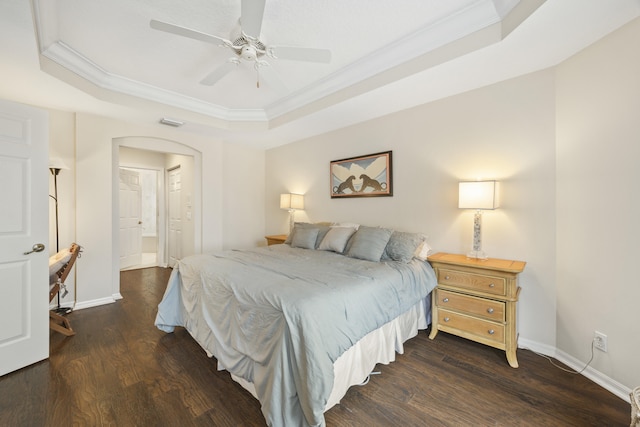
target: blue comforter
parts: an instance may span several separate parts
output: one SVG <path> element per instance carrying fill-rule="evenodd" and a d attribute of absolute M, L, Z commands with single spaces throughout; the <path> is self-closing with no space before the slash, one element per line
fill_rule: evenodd
<path fill-rule="evenodd" d="M 156 318 L 156 327 L 170 333 L 175 326 L 184 326 L 206 351 L 217 358 L 219 367 L 253 383 L 267 423 L 271 426 L 324 426 L 323 412 L 333 385 L 333 362 L 363 336 L 403 313 L 426 297 L 436 284 L 435 276 L 429 264 L 415 259 L 409 263 L 363 261 L 330 252 L 292 248 L 287 245 L 276 245 L 267 247 L 187 257 L 178 263 L 171 276 Z"/>

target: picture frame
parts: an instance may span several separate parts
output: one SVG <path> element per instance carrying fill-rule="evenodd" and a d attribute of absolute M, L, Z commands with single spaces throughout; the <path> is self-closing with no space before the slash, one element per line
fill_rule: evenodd
<path fill-rule="evenodd" d="M 377 153 L 343 159 L 330 161 L 330 192 L 331 198 L 376 197 L 393 196 L 392 173 L 392 151 L 386 151 Z"/>

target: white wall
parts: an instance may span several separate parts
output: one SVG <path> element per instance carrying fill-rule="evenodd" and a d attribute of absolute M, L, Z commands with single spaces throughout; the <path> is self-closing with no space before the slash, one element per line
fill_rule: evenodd
<path fill-rule="evenodd" d="M 553 233 L 555 226 L 554 150 L 555 126 L 555 87 L 553 70 L 546 70 L 401 112 L 310 139 L 267 151 L 267 187 L 266 194 L 267 232 L 274 233 L 287 232 L 287 212 L 278 208 L 278 194 L 291 191 L 305 194 L 306 216 L 310 221 L 345 221 L 384 226 L 406 231 L 423 232 L 430 236 L 430 243 L 436 251 L 464 253 L 471 248 L 472 212 L 457 209 L 457 187 L 459 181 L 480 178 L 500 180 L 502 184 L 502 204 L 501 209 L 485 213 L 483 221 L 484 250 L 493 257 L 523 260 L 528 262 L 520 282 L 522 289 L 518 315 L 520 335 L 545 346 L 555 346 L 555 257 Z M 329 193 L 329 161 L 334 160 L 393 149 L 393 197 L 331 199 Z"/>
<path fill-rule="evenodd" d="M 223 243 L 223 248 L 231 248 L 239 246 L 248 247 L 267 244 L 264 238 L 265 222 L 264 208 L 265 204 L 265 151 L 231 144 L 225 144 L 223 152 L 223 172 L 228 184 L 223 187 L 223 221 L 226 225 Z M 253 227 L 242 227 L 244 221 L 248 222 Z M 256 230 L 260 230 L 260 234 L 256 234 Z"/>
<path fill-rule="evenodd" d="M 557 71 L 558 98 L 557 168 L 557 241 L 558 349 L 586 362 L 590 356 L 590 345 L 595 329 L 608 335 L 609 353 L 596 352 L 592 366 L 600 372 L 630 388 L 640 385 L 640 370 L 637 365 L 640 352 L 640 324 L 637 313 L 640 300 L 640 283 L 636 275 L 636 264 L 640 259 L 640 113 L 640 56 L 638 48 L 640 37 L 640 18 L 629 24 L 560 65 Z"/>

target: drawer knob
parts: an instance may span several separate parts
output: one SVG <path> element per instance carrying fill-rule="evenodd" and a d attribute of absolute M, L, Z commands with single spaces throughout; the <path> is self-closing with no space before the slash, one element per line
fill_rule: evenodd
<path fill-rule="evenodd" d="M 450 318 L 449 317 L 445 317 L 444 320 L 445 322 L 449 322 L 450 320 Z"/>
<path fill-rule="evenodd" d="M 489 284 L 490 289 L 491 288 L 494 288 L 496 286 L 494 285 L 496 284 L 493 283 Z"/>
<path fill-rule="evenodd" d="M 448 276 L 445 276 L 445 279 L 448 280 L 450 279 L 450 276 L 446 275 Z"/>
<path fill-rule="evenodd" d="M 443 301 L 445 303 L 449 302 L 449 298 L 444 298 Z"/>
<path fill-rule="evenodd" d="M 488 333 L 491 335 L 492 335 L 496 332 L 492 329 L 491 329 L 487 331 L 489 332 Z"/>
<path fill-rule="evenodd" d="M 488 308 L 487 311 L 487 313 L 492 314 L 494 311 L 494 309 L 492 308 Z"/>

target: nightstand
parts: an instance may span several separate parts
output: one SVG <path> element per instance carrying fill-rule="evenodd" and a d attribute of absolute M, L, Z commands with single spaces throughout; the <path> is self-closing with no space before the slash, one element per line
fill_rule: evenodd
<path fill-rule="evenodd" d="M 281 244 L 285 242 L 287 235 L 283 234 L 281 235 L 273 235 L 265 236 L 266 241 L 267 239 L 267 244 L 268 246 L 277 244 Z"/>
<path fill-rule="evenodd" d="M 472 259 L 460 254 L 437 253 L 427 258 L 436 272 L 437 286 L 432 295 L 432 326 L 429 338 L 433 340 L 439 331 L 450 333 L 490 346 L 504 350 L 508 361 L 511 367 L 517 368 L 518 364 L 516 356 L 517 344 L 516 315 L 516 307 L 520 291 L 518 284 L 518 274 L 522 272 L 526 262 L 490 258 L 485 260 Z"/>

